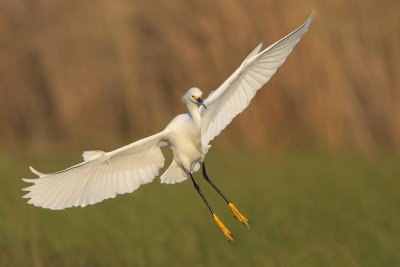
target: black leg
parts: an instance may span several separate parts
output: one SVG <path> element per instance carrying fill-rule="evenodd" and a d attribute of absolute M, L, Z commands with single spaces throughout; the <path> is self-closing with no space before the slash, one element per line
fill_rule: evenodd
<path fill-rule="evenodd" d="M 194 179 L 193 175 L 189 172 L 189 175 L 192 181 L 195 188 L 202 198 L 210 212 L 213 214 L 214 214 L 214 212 L 212 208 L 205 197 L 201 190 L 199 186 Z"/>
<path fill-rule="evenodd" d="M 205 180 L 213 187 L 228 204 L 232 202 L 223 194 L 223 193 L 211 180 L 208 176 L 206 172 L 205 163 L 203 160 L 202 167 L 202 173 Z"/>
<path fill-rule="evenodd" d="M 204 161 L 203 160 L 202 167 L 202 171 L 204 179 L 219 193 L 221 197 L 225 200 L 232 212 L 234 217 L 240 221 L 242 223 L 248 227 L 249 227 L 249 221 L 236 207 L 222 192 L 211 180 L 208 176 L 206 172 L 206 169 Z"/>
<path fill-rule="evenodd" d="M 200 189 L 199 185 L 198 185 L 194 179 L 193 175 L 190 172 L 188 173 L 192 181 L 195 188 L 202 198 L 207 207 L 211 213 L 215 221 L 220 228 L 223 233 L 229 242 L 234 240 L 232 235 L 231 233 L 225 226 L 215 213 Z"/>

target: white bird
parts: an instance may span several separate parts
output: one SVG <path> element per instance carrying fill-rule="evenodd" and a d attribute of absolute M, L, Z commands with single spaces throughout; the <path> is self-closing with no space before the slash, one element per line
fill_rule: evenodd
<path fill-rule="evenodd" d="M 40 177 L 36 179 L 23 179 L 24 181 L 34 184 L 22 190 L 29 191 L 23 198 L 29 198 L 28 203 L 39 207 L 57 210 L 72 207 L 91 205 L 109 198 L 113 198 L 118 194 L 131 193 L 144 184 L 151 182 L 157 176 L 165 161 L 161 148 L 170 147 L 174 153 L 172 162 L 165 172 L 160 176 L 161 183 L 172 184 L 182 182 L 190 178 L 210 211 L 215 221 L 228 240 L 233 240 L 232 234 L 224 225 L 216 215 L 204 196 L 192 175 L 202 167 L 203 176 L 224 199 L 235 217 L 244 224 L 249 226 L 249 221 L 217 187 L 208 177 L 205 170 L 204 158 L 210 147 L 209 143 L 240 113 L 248 106 L 258 90 L 266 83 L 283 63 L 294 47 L 309 28 L 316 12 L 313 12 L 303 25 L 282 39 L 261 51 L 262 44 L 258 45 L 228 79 L 203 101 L 201 89 L 191 87 L 182 98 L 188 109 L 188 113 L 176 116 L 166 127 L 163 131 L 120 148 L 109 152 L 97 151 L 83 151 L 83 162 L 61 171 L 53 173 L 41 173 L 30 167 L 31 171 Z"/>

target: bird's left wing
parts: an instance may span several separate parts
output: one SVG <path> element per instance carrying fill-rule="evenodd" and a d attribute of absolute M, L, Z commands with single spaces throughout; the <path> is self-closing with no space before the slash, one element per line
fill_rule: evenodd
<path fill-rule="evenodd" d="M 152 181 L 164 164 L 164 157 L 160 148 L 165 144 L 164 140 L 169 130 L 165 130 L 159 133 L 135 142 L 110 152 L 96 151 L 90 151 L 82 153 L 85 161 L 59 172 L 46 174 L 38 172 L 32 168 L 30 170 L 40 177 L 36 179 L 22 179 L 25 181 L 34 184 L 22 190 L 29 191 L 24 197 L 31 199 L 27 202 L 36 206 L 57 210 L 75 206 L 79 206 L 83 207 L 87 205 L 94 204 L 108 198 L 112 198 L 119 194 L 130 193 L 137 189 L 140 185 L 148 183 Z"/>
<path fill-rule="evenodd" d="M 240 113 L 249 105 L 251 100 L 259 89 L 268 81 L 283 63 L 294 47 L 309 28 L 312 22 L 315 12 L 313 12 L 306 22 L 294 31 L 282 39 L 260 52 L 262 44 L 256 47 L 240 66 L 216 91 L 211 93 L 204 101 L 207 109 L 202 106 L 200 108 L 202 119 L 202 141 L 203 149 L 207 152 L 207 147 L 210 141 L 216 136 L 232 121 L 234 117 Z"/>

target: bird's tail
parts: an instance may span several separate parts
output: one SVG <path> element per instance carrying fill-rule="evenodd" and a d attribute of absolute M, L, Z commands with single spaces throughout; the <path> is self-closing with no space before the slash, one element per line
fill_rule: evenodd
<path fill-rule="evenodd" d="M 161 182 L 162 183 L 171 184 L 180 183 L 188 179 L 188 177 L 185 171 L 173 160 L 171 164 L 168 168 L 163 174 L 160 178 Z"/>

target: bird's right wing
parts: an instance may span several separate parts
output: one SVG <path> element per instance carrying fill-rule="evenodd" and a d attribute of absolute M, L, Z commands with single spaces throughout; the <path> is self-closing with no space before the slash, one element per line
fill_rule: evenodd
<path fill-rule="evenodd" d="M 312 22 L 315 12 L 313 12 L 306 22 L 294 31 L 282 39 L 260 52 L 262 44 L 256 47 L 240 66 L 216 91 L 211 93 L 204 101 L 207 109 L 201 106 L 200 110 L 202 118 L 202 140 L 203 150 L 207 152 L 209 142 L 216 136 L 240 113 L 248 106 L 258 90 L 269 80 L 283 63 L 294 47 L 309 28 Z"/>
<path fill-rule="evenodd" d="M 22 179 L 26 182 L 34 183 L 23 190 L 30 191 L 23 198 L 30 198 L 28 203 L 40 207 L 52 209 L 62 209 L 75 206 L 80 206 L 82 207 L 99 202 L 105 199 L 112 198 L 119 194 L 130 193 L 137 189 L 140 185 L 148 183 L 152 181 L 164 164 L 164 157 L 161 151 L 160 147 L 165 144 L 164 140 L 169 130 L 165 130 L 159 133 L 135 142 L 110 152 L 96 151 L 83 152 L 84 162 L 78 164 L 59 172 L 46 174 L 40 173 L 32 168 L 30 170 L 40 177 L 36 179 Z"/>

